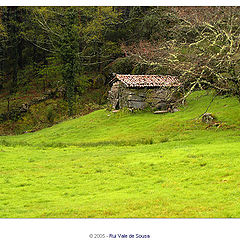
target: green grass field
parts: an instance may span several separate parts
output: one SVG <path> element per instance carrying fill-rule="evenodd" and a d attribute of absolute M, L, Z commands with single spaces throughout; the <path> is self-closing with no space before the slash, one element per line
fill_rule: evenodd
<path fill-rule="evenodd" d="M 179 112 L 162 115 L 155 115 L 149 112 L 136 113 L 132 114 L 121 112 L 115 114 L 104 110 L 100 110 L 79 118 L 67 121 L 38 132 L 14 136 L 0 136 L 0 218 L 27 218 L 31 217 L 46 218 L 54 217 L 75 218 L 126 218 L 195 217 L 202 218 L 211 217 L 240 217 L 240 104 L 236 98 L 220 96 L 216 98 L 208 111 L 216 116 L 220 126 L 211 126 L 196 119 L 205 110 L 212 98 L 212 94 L 205 92 L 196 92 L 189 97 L 186 105 Z"/>

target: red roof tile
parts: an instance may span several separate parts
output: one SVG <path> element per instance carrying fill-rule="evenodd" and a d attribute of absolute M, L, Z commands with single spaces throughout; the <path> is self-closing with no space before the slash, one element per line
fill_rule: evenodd
<path fill-rule="evenodd" d="M 121 81 L 123 83 L 128 87 L 153 87 L 172 86 L 177 86 L 181 85 L 177 77 L 173 76 L 169 76 L 151 75 L 126 75 L 116 74 L 116 79 Z"/>

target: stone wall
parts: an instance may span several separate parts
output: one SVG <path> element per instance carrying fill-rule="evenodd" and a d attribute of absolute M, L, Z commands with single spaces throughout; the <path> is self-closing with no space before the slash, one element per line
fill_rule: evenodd
<path fill-rule="evenodd" d="M 109 93 L 109 100 L 111 104 L 114 109 L 128 108 L 133 109 L 139 109 L 152 108 L 161 110 L 165 110 L 169 108 L 176 100 L 177 96 L 173 92 L 171 88 L 138 88 L 140 89 L 132 88 L 126 88 L 122 82 L 118 81 L 113 84 L 113 85 Z"/>
<path fill-rule="evenodd" d="M 117 109 L 119 108 L 119 96 L 120 84 L 122 84 L 118 81 L 116 82 L 115 82 L 111 88 L 110 92 L 109 90 L 109 95 L 108 97 L 109 101 L 112 106 L 112 108 Z"/>

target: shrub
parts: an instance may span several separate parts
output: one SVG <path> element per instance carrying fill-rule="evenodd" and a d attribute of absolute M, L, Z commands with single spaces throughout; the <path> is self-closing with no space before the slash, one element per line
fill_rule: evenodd
<path fill-rule="evenodd" d="M 111 66 L 111 68 L 112 72 L 126 74 L 130 74 L 132 71 L 134 67 L 134 63 L 132 59 L 128 58 L 117 58 L 119 59 L 115 60 Z"/>
<path fill-rule="evenodd" d="M 51 105 L 47 108 L 46 119 L 47 117 L 47 119 L 50 124 L 53 124 L 56 116 L 56 113 Z"/>

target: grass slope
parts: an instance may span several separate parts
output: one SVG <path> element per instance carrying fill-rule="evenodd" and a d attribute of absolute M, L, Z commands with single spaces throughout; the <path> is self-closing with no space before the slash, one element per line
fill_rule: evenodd
<path fill-rule="evenodd" d="M 236 98 L 219 96 L 214 101 L 209 110 L 217 117 L 217 121 L 222 123 L 219 128 L 201 123 L 196 119 L 206 108 L 211 100 L 212 95 L 205 92 L 196 92 L 189 97 L 187 105 L 183 107 L 181 111 L 173 114 L 157 115 L 150 113 L 139 113 L 131 114 L 122 112 L 115 114 L 100 110 L 74 120 L 70 120 L 38 132 L 14 136 L 0 136 L 0 217 L 149 217 L 240 217 L 239 191 L 240 179 L 240 105 Z"/>

